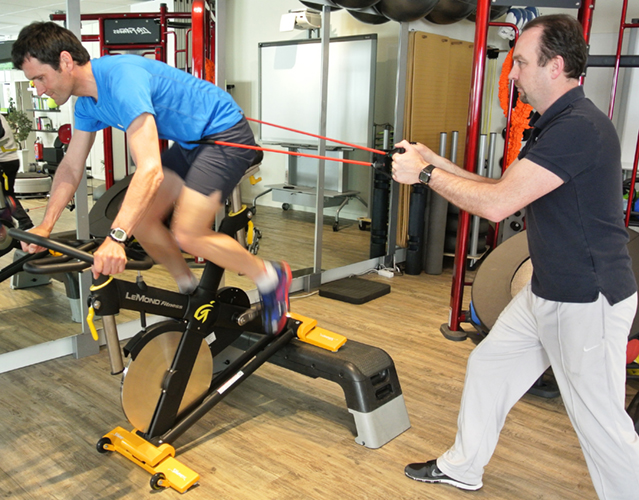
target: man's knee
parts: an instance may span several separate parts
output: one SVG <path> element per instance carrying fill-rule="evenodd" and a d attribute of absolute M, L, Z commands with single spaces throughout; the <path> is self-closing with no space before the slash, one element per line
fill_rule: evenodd
<path fill-rule="evenodd" d="M 195 254 L 197 253 L 197 248 L 198 235 L 184 227 L 180 225 L 173 223 L 171 227 L 172 232 L 180 248 L 184 251 L 188 253 Z"/>

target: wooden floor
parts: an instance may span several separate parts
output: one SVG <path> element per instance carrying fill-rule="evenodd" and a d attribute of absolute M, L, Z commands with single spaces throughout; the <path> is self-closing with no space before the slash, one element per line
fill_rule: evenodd
<path fill-rule="evenodd" d="M 0 498 L 32 500 L 141 499 L 176 498 L 230 500 L 366 499 L 377 500 L 419 499 L 450 500 L 466 498 L 498 500 L 596 500 L 579 444 L 559 398 L 550 400 L 527 395 L 510 412 L 495 454 L 485 473 L 483 490 L 468 494 L 449 486 L 421 484 L 403 476 L 405 464 L 437 457 L 453 442 L 467 358 L 475 344 L 472 340 L 456 343 L 445 340 L 438 327 L 447 320 L 451 273 L 449 262 L 441 276 L 404 276 L 387 279 L 372 274 L 364 278 L 391 284 L 392 293 L 362 305 L 353 305 L 313 295 L 292 300 L 292 311 L 316 318 L 323 327 L 345 335 L 350 339 L 380 347 L 390 354 L 397 368 L 412 426 L 409 430 L 376 451 L 360 446 L 354 440 L 354 424 L 338 385 L 322 380 L 314 380 L 267 363 L 175 443 L 180 460 L 201 474 L 200 485 L 183 496 L 174 491 L 151 492 L 148 474 L 116 454 L 101 455 L 94 449 L 98 438 L 118 425 L 129 428 L 119 405 L 120 377 L 109 375 L 107 352 L 83 359 L 63 358 L 0 375 Z M 4 303 L 13 293 L 2 289 L 0 296 Z M 636 383 L 627 390 L 631 397 L 639 388 Z M 44 331 L 56 321 L 52 315 L 49 324 L 38 327 Z"/>

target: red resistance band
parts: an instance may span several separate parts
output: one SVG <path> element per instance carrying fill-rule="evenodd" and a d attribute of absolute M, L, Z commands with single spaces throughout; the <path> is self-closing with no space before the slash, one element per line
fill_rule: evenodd
<path fill-rule="evenodd" d="M 282 126 L 270 123 L 247 117 L 246 119 L 253 122 L 282 129 L 309 136 L 324 140 L 341 144 L 354 148 L 370 152 L 381 155 L 385 155 L 387 153 L 385 151 L 379 150 L 357 145 L 342 141 L 325 137 L 311 133 L 305 132 Z"/>
<path fill-rule="evenodd" d="M 210 141 L 214 144 L 222 146 L 227 146 L 262 151 L 306 157 L 340 162 L 366 166 L 371 166 L 371 162 L 358 161 L 339 158 L 335 158 L 317 155 L 308 154 L 291 151 L 286 151 L 242 144 L 232 143 L 221 141 Z M 202 141 L 206 143 L 208 141 Z"/>
<path fill-rule="evenodd" d="M 204 144 L 208 143 L 217 145 L 277 153 L 311 158 L 365 166 L 371 166 L 392 179 L 392 156 L 396 153 L 405 153 L 404 148 L 396 148 L 389 151 L 385 151 L 352 144 L 347 142 L 329 138 L 314 134 L 250 118 L 245 119 L 268 126 L 279 128 L 301 134 L 348 146 L 353 148 L 370 152 L 375 155 L 373 162 L 368 162 L 323 156 L 290 151 L 286 151 L 235 143 L 231 143 L 222 141 L 211 141 L 207 140 L 193 141 L 195 143 Z"/>

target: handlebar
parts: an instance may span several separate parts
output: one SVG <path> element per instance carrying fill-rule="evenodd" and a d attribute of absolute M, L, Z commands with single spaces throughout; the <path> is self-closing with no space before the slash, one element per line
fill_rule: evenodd
<path fill-rule="evenodd" d="M 87 252 L 96 248 L 101 244 L 101 240 L 94 239 L 84 242 L 76 240 L 70 240 L 68 245 L 57 240 L 43 237 L 32 233 L 13 228 L 8 231 L 9 235 L 18 240 L 44 247 L 62 254 L 61 256 L 49 256 L 25 263 L 24 269 L 33 274 L 48 274 L 81 271 L 91 266 L 94 261 L 94 256 Z M 150 269 L 154 264 L 153 260 L 146 254 L 131 248 L 125 248 L 127 255 L 130 259 L 124 268 L 132 270 L 143 270 Z M 78 246 L 70 246 L 76 242 Z M 79 262 L 71 260 L 76 258 Z"/>

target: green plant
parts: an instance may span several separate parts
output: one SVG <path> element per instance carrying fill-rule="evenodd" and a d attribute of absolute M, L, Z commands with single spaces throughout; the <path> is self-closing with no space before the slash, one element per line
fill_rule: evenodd
<path fill-rule="evenodd" d="M 8 112 L 6 119 L 14 134 L 15 139 L 20 145 L 22 148 L 22 142 L 28 138 L 32 128 L 32 122 L 26 113 L 17 109 L 12 98 L 10 98 Z"/>

